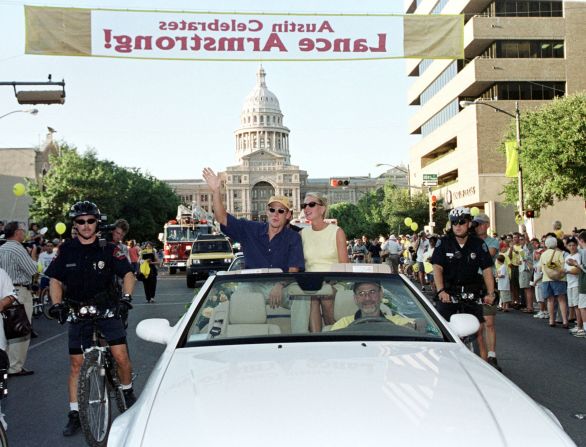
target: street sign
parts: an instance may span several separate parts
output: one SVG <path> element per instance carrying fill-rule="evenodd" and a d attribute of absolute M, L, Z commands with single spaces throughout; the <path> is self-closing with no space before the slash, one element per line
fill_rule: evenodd
<path fill-rule="evenodd" d="M 423 185 L 426 186 L 437 186 L 438 184 L 438 175 L 436 174 L 423 174 Z"/>

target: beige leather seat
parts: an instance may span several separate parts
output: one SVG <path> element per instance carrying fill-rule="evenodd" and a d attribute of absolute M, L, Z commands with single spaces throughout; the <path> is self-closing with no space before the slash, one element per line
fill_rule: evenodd
<path fill-rule="evenodd" d="M 267 323 L 267 314 L 264 296 L 260 293 L 256 292 L 238 292 L 231 295 L 228 316 L 228 323 L 226 327 L 226 337 L 233 337 L 278 334 L 282 333 L 277 325 Z"/>

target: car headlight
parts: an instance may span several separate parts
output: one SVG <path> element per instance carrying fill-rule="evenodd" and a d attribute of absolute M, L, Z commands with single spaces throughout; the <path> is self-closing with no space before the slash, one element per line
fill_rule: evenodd
<path fill-rule="evenodd" d="M 193 259 L 195 260 L 192 260 L 192 264 L 200 264 L 201 262 L 201 261 L 197 259 Z"/>
<path fill-rule="evenodd" d="M 232 260 L 228 258 L 225 258 L 224 261 L 226 263 L 231 263 Z"/>

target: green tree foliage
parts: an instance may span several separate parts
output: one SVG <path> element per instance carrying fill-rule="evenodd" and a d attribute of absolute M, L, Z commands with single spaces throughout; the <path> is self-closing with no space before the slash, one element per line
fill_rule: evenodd
<path fill-rule="evenodd" d="M 420 192 L 409 194 L 409 189 L 401 189 L 388 182 L 384 187 L 384 200 L 382 203 L 382 213 L 389 227 L 389 232 L 399 234 L 412 233 L 413 231 L 404 224 L 405 218 L 409 217 L 418 224 L 418 231 L 422 231 L 424 227 L 429 221 L 429 205 L 427 195 Z"/>
<path fill-rule="evenodd" d="M 522 113 L 521 118 L 521 142 L 520 161 L 523 171 L 525 207 L 537 210 L 550 205 L 555 201 L 562 200 L 575 195 L 586 198 L 586 130 L 586 94 L 583 93 L 553 100 L 538 111 Z M 506 202 L 514 204 L 518 201 L 518 188 L 516 179 L 505 186 Z M 513 127 L 508 135 L 506 140 L 515 139 L 515 132 Z"/>
<path fill-rule="evenodd" d="M 418 231 L 422 230 L 429 220 L 429 199 L 426 193 L 413 193 L 410 197 L 408 189 L 402 189 L 389 182 L 382 188 L 366 193 L 355 205 L 345 202 L 336 204 L 330 207 L 330 217 L 337 219 L 339 224 L 344 230 L 349 239 L 366 235 L 373 238 L 383 235 L 412 233 L 413 231 L 404 224 L 405 217 L 409 217 L 420 226 Z M 435 232 L 441 234 L 447 220 L 447 212 L 440 204 L 434 218 L 436 223 Z"/>
<path fill-rule="evenodd" d="M 337 219 L 339 225 L 344 231 L 348 239 L 352 239 L 360 236 L 366 222 L 365 217 L 361 214 L 358 206 L 347 202 L 343 202 L 332 205 L 329 209 L 329 213 L 328 217 Z"/>
<path fill-rule="evenodd" d="M 30 211 L 31 218 L 50 229 L 54 233 L 54 225 L 58 222 L 70 223 L 67 215 L 71 204 L 81 200 L 89 200 L 95 202 L 103 213 L 107 215 L 110 223 L 119 218 L 124 218 L 130 223 L 130 231 L 127 237 L 141 241 L 148 240 L 155 240 L 158 233 L 162 231 L 164 222 L 175 215 L 179 199 L 169 186 L 149 175 L 145 175 L 137 169 L 126 169 L 118 166 L 110 161 L 98 159 L 94 150 L 79 154 L 76 148 L 63 143 L 60 147 L 60 155 L 50 158 L 51 168 L 40 184 L 34 183 L 29 184 L 29 193 L 32 199 Z"/>

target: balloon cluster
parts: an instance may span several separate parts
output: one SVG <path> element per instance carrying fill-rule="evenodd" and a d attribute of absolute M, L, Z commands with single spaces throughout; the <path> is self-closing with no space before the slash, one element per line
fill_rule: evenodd
<path fill-rule="evenodd" d="M 418 227 L 418 224 L 411 219 L 410 217 L 406 217 L 404 220 L 405 225 L 411 229 L 413 231 L 417 231 Z"/>

